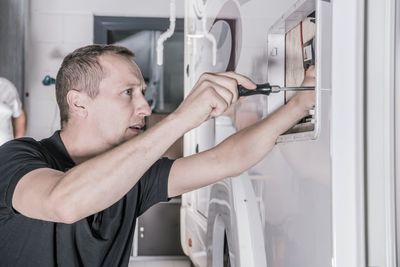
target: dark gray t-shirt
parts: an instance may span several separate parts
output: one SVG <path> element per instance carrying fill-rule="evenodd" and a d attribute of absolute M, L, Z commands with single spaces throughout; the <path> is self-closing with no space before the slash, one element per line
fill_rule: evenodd
<path fill-rule="evenodd" d="M 78 266 L 128 266 L 136 218 L 153 205 L 162 201 L 168 201 L 167 187 L 169 172 L 173 161 L 165 158 L 159 160 L 147 171 L 136 185 L 119 201 L 107 209 L 72 224 L 57 223 L 29 218 L 15 211 L 12 207 L 12 198 L 15 187 L 18 182 L 26 173 L 39 168 L 50 168 L 65 172 L 74 167 L 74 163 L 69 156 L 61 140 L 58 131 L 51 137 L 38 142 L 30 138 L 24 138 L 11 141 L 0 147 L 0 266 L 42 266 L 65 266 L 69 267 Z"/>

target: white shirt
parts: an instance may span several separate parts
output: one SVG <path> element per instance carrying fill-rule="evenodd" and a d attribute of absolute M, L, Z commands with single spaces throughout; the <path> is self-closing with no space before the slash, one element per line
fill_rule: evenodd
<path fill-rule="evenodd" d="M 16 118 L 20 116 L 22 111 L 22 105 L 17 91 L 15 87 L 11 82 L 4 78 L 0 78 L 0 145 L 14 138 L 13 132 L 12 121 L 12 117 Z"/>

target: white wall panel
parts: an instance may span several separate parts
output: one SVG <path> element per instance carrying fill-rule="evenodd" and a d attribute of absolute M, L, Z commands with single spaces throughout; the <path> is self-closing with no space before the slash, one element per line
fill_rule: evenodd
<path fill-rule="evenodd" d="M 63 16 L 63 40 L 65 43 L 90 44 L 93 40 L 93 16 L 89 12 L 84 14 L 67 14 Z"/>
<path fill-rule="evenodd" d="M 62 33 L 63 25 L 63 19 L 62 15 L 58 14 L 46 13 L 35 13 L 31 15 L 31 24 L 27 26 L 30 33 L 32 42 L 62 42 L 63 38 L 63 31 Z"/>
<path fill-rule="evenodd" d="M 253 18 L 251 19 L 257 18 L 261 19 L 270 18 L 274 21 L 278 19 L 280 15 L 284 13 L 287 9 L 295 1 L 291 0 L 281 0 L 277 1 L 271 0 L 255 1 L 253 0 L 241 6 L 242 16 L 244 18 Z"/>

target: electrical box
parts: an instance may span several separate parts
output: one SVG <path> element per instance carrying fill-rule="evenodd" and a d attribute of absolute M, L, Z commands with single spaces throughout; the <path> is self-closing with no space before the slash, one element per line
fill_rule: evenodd
<path fill-rule="evenodd" d="M 328 7 L 325 9 L 324 4 L 318 4 L 316 7 L 316 1 L 304 0 L 298 1 L 284 14 L 280 18 L 268 31 L 268 80 L 271 84 L 283 87 L 301 87 L 305 72 L 311 65 L 315 65 L 316 84 L 315 85 L 315 108 L 310 111 L 309 115 L 300 121 L 293 127 L 285 133 L 280 136 L 277 141 L 282 142 L 316 139 L 318 137 L 321 123 L 321 91 L 330 91 L 330 61 L 331 63 L 330 34 L 331 18 Z M 267 99 L 268 114 L 270 114 L 281 106 L 287 103 L 294 94 L 294 92 L 284 91 L 277 94 L 272 95 Z"/>

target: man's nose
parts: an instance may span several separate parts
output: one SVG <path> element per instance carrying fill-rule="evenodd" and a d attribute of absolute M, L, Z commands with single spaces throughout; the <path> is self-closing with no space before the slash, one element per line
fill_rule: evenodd
<path fill-rule="evenodd" d="M 152 111 L 147 101 L 144 96 L 142 96 L 138 99 L 137 100 L 135 104 L 137 114 L 145 117 L 151 115 Z"/>

